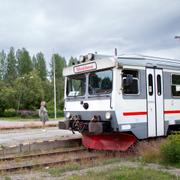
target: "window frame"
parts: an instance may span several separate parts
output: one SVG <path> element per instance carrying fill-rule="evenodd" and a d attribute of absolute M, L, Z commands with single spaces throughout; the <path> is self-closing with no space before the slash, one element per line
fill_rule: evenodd
<path fill-rule="evenodd" d="M 70 96 L 69 97 L 67 93 L 68 91 L 67 92 L 68 86 L 68 78 L 71 77 L 76 76 L 80 76 L 84 75 L 85 79 L 85 83 L 87 83 L 87 74 L 85 73 L 81 73 L 83 74 L 74 74 L 70 76 L 67 76 L 66 85 L 66 91 L 65 95 L 66 93 L 66 98 L 71 98 L 69 99 L 73 98 L 71 99 L 75 98 L 73 99 L 78 98 L 85 98 L 86 94 L 86 84 L 85 87 L 84 94 L 82 95 Z"/>
<path fill-rule="evenodd" d="M 122 94 L 125 96 L 139 96 L 141 94 L 140 87 L 140 73 L 138 72 L 141 72 L 137 69 L 130 69 L 129 68 L 121 70 L 124 71 L 125 70 L 136 71 L 138 75 L 137 77 L 133 77 L 133 79 L 137 79 L 138 85 L 138 93 L 136 94 L 128 94 L 124 93 L 124 91 L 123 82 L 124 78 L 127 78 L 125 77 L 123 77 L 123 73 L 121 74 L 122 78 L 122 85 L 123 89 L 122 90 Z"/>
<path fill-rule="evenodd" d="M 113 68 L 109 68 L 107 69 L 101 69 L 97 71 L 93 71 L 88 73 L 88 75 L 87 80 L 88 78 L 87 85 L 87 91 L 88 97 L 104 96 L 108 96 L 112 94 L 113 88 L 113 83 L 114 77 L 113 72 Z M 89 89 L 90 75 L 91 73 L 96 72 L 94 73 L 106 71 L 108 70 L 111 71 L 112 77 L 112 87 L 110 92 L 106 93 L 101 93 L 91 94 L 89 93 Z"/>
<path fill-rule="evenodd" d="M 171 84 L 170 89 L 171 93 L 171 97 L 176 98 L 178 98 L 179 100 L 180 96 L 180 95 L 178 96 L 173 95 L 172 87 L 173 85 L 177 85 L 179 84 L 174 84 L 172 83 L 173 79 L 173 75 L 175 75 L 180 76 L 180 74 L 178 73 L 171 73 Z M 179 85 L 180 87 L 180 84 Z"/>
<path fill-rule="evenodd" d="M 147 82 L 148 86 L 148 94 L 149 96 L 153 96 L 155 93 L 156 91 L 154 85 L 154 77 L 152 73 L 149 73 L 147 78 L 148 80 L 148 84 Z M 150 85 L 152 85 L 152 90 L 150 93 L 149 89 Z M 152 83 L 149 78 L 151 75 L 152 80 L 151 78 L 152 81 Z M 151 82 L 152 84 L 149 83 Z M 155 92 L 154 91 L 155 89 Z"/>
<path fill-rule="evenodd" d="M 160 96 L 162 95 L 162 75 L 158 74 L 157 74 L 156 78 L 158 79 L 156 79 L 157 85 L 157 95 Z M 161 79 L 158 78 L 159 76 L 160 78 Z"/>

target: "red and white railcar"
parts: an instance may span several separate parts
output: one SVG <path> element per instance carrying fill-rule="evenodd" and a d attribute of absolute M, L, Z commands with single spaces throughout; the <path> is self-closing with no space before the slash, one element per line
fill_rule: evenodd
<path fill-rule="evenodd" d="M 131 145 L 135 143 L 136 139 L 145 139 L 153 137 L 166 136 L 169 130 L 179 130 L 180 126 L 180 61 L 172 59 L 161 58 L 146 56 L 124 56 L 108 56 L 93 54 L 89 54 L 86 56 L 80 56 L 80 62 L 70 67 L 65 68 L 63 72 L 65 79 L 65 105 L 64 109 L 65 115 L 65 121 L 59 121 L 59 128 L 64 129 L 70 129 L 73 131 L 78 131 L 82 133 L 82 140 L 85 147 L 94 149 L 115 150 L 127 150 Z"/>

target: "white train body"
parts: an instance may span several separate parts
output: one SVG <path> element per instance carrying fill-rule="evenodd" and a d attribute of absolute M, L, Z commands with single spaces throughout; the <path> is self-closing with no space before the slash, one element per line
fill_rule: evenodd
<path fill-rule="evenodd" d="M 145 139 L 150 137 L 165 136 L 169 129 L 179 130 L 180 122 L 180 61 L 176 60 L 143 56 L 121 56 L 117 57 L 98 55 L 91 55 L 88 61 L 88 56 L 84 57 L 83 62 L 70 67 L 65 68 L 63 73 L 65 77 L 65 106 L 64 108 L 66 121 L 58 123 L 60 128 L 67 129 L 78 130 L 83 133 L 88 133 L 101 134 L 111 132 L 118 132 L 131 133 L 139 139 Z M 79 124 L 74 124 L 75 120 L 81 123 Z"/>

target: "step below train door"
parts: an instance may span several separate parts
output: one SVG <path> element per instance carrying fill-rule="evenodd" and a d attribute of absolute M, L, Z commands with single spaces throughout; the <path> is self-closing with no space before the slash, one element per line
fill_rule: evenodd
<path fill-rule="evenodd" d="M 163 90 L 163 73 L 162 69 L 151 68 L 147 68 L 146 71 L 147 92 L 147 113 L 148 119 L 147 117 L 148 125 L 148 137 L 163 136 L 164 134 L 164 109 Z"/>

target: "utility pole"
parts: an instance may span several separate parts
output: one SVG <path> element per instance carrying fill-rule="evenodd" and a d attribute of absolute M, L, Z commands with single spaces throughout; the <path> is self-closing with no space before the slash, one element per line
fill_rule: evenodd
<path fill-rule="evenodd" d="M 54 74 L 53 72 L 54 78 L 54 117 L 56 121 L 57 116 L 56 109 L 56 83 L 55 70 L 56 72 L 55 63 L 55 58 L 53 54 L 53 68 Z"/>

